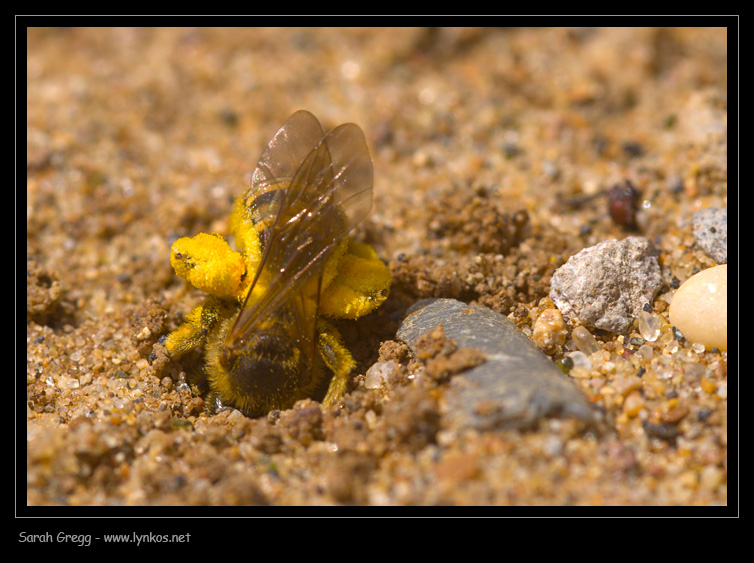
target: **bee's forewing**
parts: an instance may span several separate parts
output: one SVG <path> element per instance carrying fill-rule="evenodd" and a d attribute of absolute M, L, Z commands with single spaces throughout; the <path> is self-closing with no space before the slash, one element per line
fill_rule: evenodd
<path fill-rule="evenodd" d="M 286 121 L 271 139 L 259 160 L 257 167 L 252 175 L 251 186 L 252 196 L 255 189 L 262 189 L 268 186 L 284 181 L 289 181 L 293 178 L 301 164 L 307 156 L 322 140 L 324 133 L 320 123 L 314 115 L 305 110 L 299 110 Z"/>
<path fill-rule="evenodd" d="M 372 162 L 363 132 L 358 126 L 352 123 L 347 123 L 337 127 L 330 132 L 325 139 L 331 157 L 333 182 L 332 188 L 335 198 L 335 202 L 339 209 L 347 217 L 347 225 L 348 231 L 359 223 L 368 215 L 372 205 L 373 170 Z"/>
<path fill-rule="evenodd" d="M 297 335 L 312 352 L 316 326 L 316 308 L 324 265 L 331 252 L 355 225 L 366 217 L 371 207 L 372 197 L 373 169 L 364 135 L 356 124 L 342 124 L 322 139 L 322 128 L 310 112 L 300 111 L 290 117 L 268 144 L 252 179 L 252 190 L 286 182 L 287 188 L 274 212 L 275 216 L 259 268 L 248 296 L 236 321 L 226 339 L 226 348 L 240 346 L 259 323 L 279 313 L 286 305 L 297 318 Z M 261 295 L 253 290 L 258 283 L 266 289 Z M 314 305 L 299 305 L 303 297 L 305 303 L 314 300 Z"/>

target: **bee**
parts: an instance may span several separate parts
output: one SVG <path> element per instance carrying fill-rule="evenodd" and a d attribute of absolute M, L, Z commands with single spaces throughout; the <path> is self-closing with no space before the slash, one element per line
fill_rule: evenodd
<path fill-rule="evenodd" d="M 331 319 L 355 319 L 378 308 L 388 296 L 391 273 L 368 244 L 353 242 L 348 233 L 369 214 L 372 203 L 373 168 L 363 131 L 353 123 L 342 124 L 325 135 L 317 118 L 303 109 L 293 114 L 270 140 L 253 173 L 249 189 L 235 202 L 229 225 L 237 250 L 233 250 L 221 235 L 201 233 L 193 238 L 181 238 L 171 246 L 171 262 L 177 274 L 210 295 L 163 342 L 172 358 L 179 358 L 189 350 L 202 349 L 205 362 L 196 386 L 206 391 L 205 405 L 210 413 L 224 407 L 235 407 L 248 416 L 261 416 L 274 409 L 288 409 L 299 399 L 312 396 L 333 372 L 323 402 L 330 405 L 345 392 L 355 362 Z"/>

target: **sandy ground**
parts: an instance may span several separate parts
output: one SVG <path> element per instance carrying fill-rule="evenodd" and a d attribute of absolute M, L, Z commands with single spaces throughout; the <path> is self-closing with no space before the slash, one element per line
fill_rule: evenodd
<path fill-rule="evenodd" d="M 452 427 L 444 410 L 448 378 L 435 375 L 429 362 L 413 358 L 394 336 L 406 308 L 422 297 L 450 297 L 487 306 L 510 317 L 528 336 L 540 311 L 552 306 L 547 297 L 552 273 L 577 251 L 605 240 L 639 234 L 655 241 L 666 283 L 652 307 L 663 319 L 677 284 L 715 263 L 694 245 L 689 218 L 695 210 L 727 206 L 727 30 L 719 28 L 541 29 L 29 29 L 27 37 L 27 149 L 26 505 L 353 505 L 724 506 L 728 505 L 727 352 L 698 350 L 664 323 L 658 340 L 644 343 L 636 325 L 624 336 L 595 331 L 604 361 L 571 375 L 607 423 L 598 428 L 570 419 L 547 419 L 532 429 L 469 430 Z M 202 232 L 225 232 L 233 198 L 243 191 L 270 135 L 297 109 L 310 109 L 327 129 L 351 120 L 364 129 L 375 166 L 373 211 L 354 236 L 371 244 L 393 272 L 392 295 L 378 312 L 341 328 L 359 364 L 348 395 L 331 409 L 311 400 L 254 421 L 232 410 L 209 417 L 184 381 L 188 364 L 165 361 L 158 339 L 176 327 L 202 296 L 175 276 L 168 261 L 171 241 Z M 567 203 L 628 180 L 642 191 L 637 233 L 611 220 L 605 198 Z M 397 367 L 382 386 L 365 385 L 365 375 L 376 361 L 393 361 Z M 549 351 L 555 362 L 573 348 L 569 325 L 567 343 Z"/>

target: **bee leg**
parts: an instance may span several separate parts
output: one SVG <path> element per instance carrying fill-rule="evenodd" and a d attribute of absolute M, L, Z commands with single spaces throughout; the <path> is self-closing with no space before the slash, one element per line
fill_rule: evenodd
<path fill-rule="evenodd" d="M 192 310 L 186 318 L 186 322 L 168 335 L 163 343 L 172 359 L 178 359 L 186 353 L 203 345 L 209 333 L 223 315 L 224 311 L 227 307 L 222 301 L 214 297 L 208 297 Z"/>
<path fill-rule="evenodd" d="M 323 402 L 327 406 L 331 405 L 346 392 L 349 381 L 349 377 L 356 364 L 351 354 L 345 346 L 339 331 L 330 323 L 321 319 L 318 323 L 318 347 L 321 357 L 334 374 Z"/>
<path fill-rule="evenodd" d="M 221 320 L 230 318 L 236 309 L 235 304 L 231 301 L 225 300 L 210 296 L 191 311 L 185 323 L 169 334 L 163 343 L 172 359 L 177 359 L 189 352 L 205 347 L 209 336 Z M 214 413 L 221 405 L 217 396 L 211 391 L 206 366 L 202 363 L 190 363 L 186 368 L 186 381 L 196 396 L 205 397 L 205 410 L 210 413 Z"/>
<path fill-rule="evenodd" d="M 164 345 L 172 359 L 178 359 L 186 353 L 200 346 L 206 337 L 206 332 L 203 331 L 201 325 L 201 315 L 204 305 L 203 303 L 192 310 L 185 323 L 170 333 L 164 341 Z"/>
<path fill-rule="evenodd" d="M 323 290 L 320 302 L 320 313 L 331 317 L 349 319 L 356 319 L 378 308 L 388 296 L 391 276 L 387 267 L 379 258 L 370 245 L 351 241 L 346 252 L 340 259 L 338 263 L 338 274 L 327 287 Z"/>

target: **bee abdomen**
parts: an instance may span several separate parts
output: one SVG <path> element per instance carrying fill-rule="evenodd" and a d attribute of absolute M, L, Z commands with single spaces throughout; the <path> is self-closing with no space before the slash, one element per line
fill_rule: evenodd
<path fill-rule="evenodd" d="M 220 398 L 223 404 L 237 408 L 253 416 L 258 412 L 287 408 L 295 402 L 302 372 L 305 368 L 302 362 L 302 353 L 286 335 L 272 332 L 260 332 L 255 334 L 245 349 L 227 358 L 223 377 L 228 379 L 216 387 L 223 389 Z"/>

